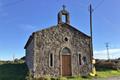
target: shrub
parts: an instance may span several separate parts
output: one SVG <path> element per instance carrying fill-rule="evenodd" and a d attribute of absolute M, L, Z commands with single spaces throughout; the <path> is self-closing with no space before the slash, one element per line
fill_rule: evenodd
<path fill-rule="evenodd" d="M 112 69 L 116 69 L 116 63 L 114 62 L 108 61 L 104 61 L 100 60 L 102 61 L 96 62 L 95 66 L 97 67 L 95 68 L 99 70 L 101 68 Z"/>
<path fill-rule="evenodd" d="M 26 80 L 33 80 L 32 75 L 29 71 L 26 77 Z"/>

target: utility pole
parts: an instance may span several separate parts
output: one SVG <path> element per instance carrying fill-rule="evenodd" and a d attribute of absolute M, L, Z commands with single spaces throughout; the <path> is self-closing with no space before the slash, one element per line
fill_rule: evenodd
<path fill-rule="evenodd" d="M 105 43 L 106 45 L 107 52 L 107 56 L 108 60 L 110 60 L 109 51 L 109 43 Z"/>
<path fill-rule="evenodd" d="M 90 75 L 93 76 L 97 75 L 96 74 L 96 70 L 94 65 L 95 63 L 95 59 L 93 57 L 93 40 L 92 27 L 92 15 L 93 11 L 91 3 L 89 8 L 90 16 L 90 45 L 91 57 L 91 71 Z"/>
<path fill-rule="evenodd" d="M 91 62 L 93 58 L 93 40 L 92 27 L 92 15 L 93 11 L 91 3 L 89 8 L 90 16 L 90 34 L 91 38 L 90 39 L 90 43 L 91 55 Z"/>

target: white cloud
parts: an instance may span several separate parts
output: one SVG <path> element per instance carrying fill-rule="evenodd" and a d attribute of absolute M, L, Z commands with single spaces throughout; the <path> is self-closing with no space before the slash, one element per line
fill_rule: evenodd
<path fill-rule="evenodd" d="M 96 51 L 95 49 L 94 53 L 94 57 L 98 59 L 107 59 L 107 50 L 102 50 Z M 109 49 L 109 55 L 111 59 L 118 58 L 120 57 L 120 48 L 115 48 L 117 49 Z"/>

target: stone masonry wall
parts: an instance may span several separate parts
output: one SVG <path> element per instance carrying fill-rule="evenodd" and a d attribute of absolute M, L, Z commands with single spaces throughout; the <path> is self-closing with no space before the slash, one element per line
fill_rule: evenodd
<path fill-rule="evenodd" d="M 26 63 L 28 67 L 30 72 L 33 72 L 34 66 L 34 61 L 33 63 L 34 59 L 34 43 L 33 38 L 28 46 L 27 45 L 26 52 Z"/>
<path fill-rule="evenodd" d="M 88 66 L 87 64 L 87 67 L 89 67 L 88 65 L 90 65 L 90 47 L 89 49 L 90 42 L 90 38 L 84 35 L 75 29 L 70 26 L 66 24 L 62 24 L 62 25 L 51 27 L 51 28 L 40 31 L 37 31 L 35 34 L 36 43 L 34 44 L 36 44 L 35 49 L 35 68 L 36 66 L 35 71 L 35 77 L 40 77 L 44 75 L 59 76 L 61 75 L 60 70 L 61 69 L 60 65 L 61 67 L 60 60 L 61 62 L 60 57 L 62 54 L 61 55 L 61 50 L 65 47 L 69 48 L 71 51 L 71 56 L 72 56 L 71 61 L 72 65 L 71 63 L 72 69 L 72 75 L 78 75 L 85 74 L 87 73 L 82 73 L 81 70 L 83 70 L 81 66 L 82 65 L 79 65 L 78 57 L 78 53 L 81 53 L 82 58 L 84 55 L 87 59 Z M 54 67 L 50 67 L 49 64 L 49 54 L 52 53 L 54 54 Z M 67 42 L 65 39 L 66 37 L 68 40 Z M 87 71 L 89 72 L 90 70 L 88 69 Z"/>

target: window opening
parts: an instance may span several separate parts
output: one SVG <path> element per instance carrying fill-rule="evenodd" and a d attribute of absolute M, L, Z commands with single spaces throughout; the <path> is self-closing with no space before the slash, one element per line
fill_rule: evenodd
<path fill-rule="evenodd" d="M 54 57 L 52 53 L 49 55 L 49 66 L 52 67 L 54 66 Z"/>

